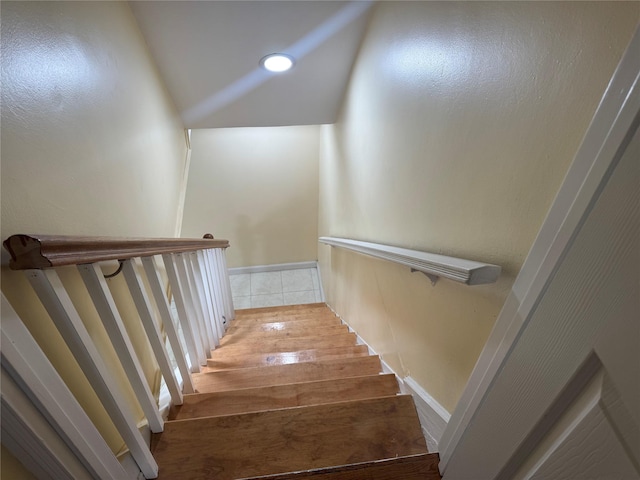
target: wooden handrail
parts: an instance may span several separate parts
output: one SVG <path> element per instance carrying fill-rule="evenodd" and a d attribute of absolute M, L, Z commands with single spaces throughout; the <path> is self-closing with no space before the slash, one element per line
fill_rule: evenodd
<path fill-rule="evenodd" d="M 211 238 L 197 239 L 173 238 L 134 238 L 34 235 L 18 234 L 10 237 L 2 243 L 11 256 L 10 268 L 14 270 L 35 269 L 91 263 L 108 260 L 116 260 L 172 253 L 179 253 L 204 249 L 229 247 L 229 241 Z"/>

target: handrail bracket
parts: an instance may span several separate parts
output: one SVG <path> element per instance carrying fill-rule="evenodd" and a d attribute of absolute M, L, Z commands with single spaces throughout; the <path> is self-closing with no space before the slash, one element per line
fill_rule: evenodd
<path fill-rule="evenodd" d="M 117 276 L 122 271 L 125 260 L 124 259 L 120 259 L 118 260 L 119 264 L 118 268 L 114 273 L 108 274 L 103 274 L 103 275 L 105 279 L 109 279 Z"/>
<path fill-rule="evenodd" d="M 440 278 L 439 276 L 432 274 L 413 268 L 411 268 L 411 273 L 417 272 L 421 273 L 428 277 L 431 282 L 432 286 L 435 286 L 438 281 Z"/>

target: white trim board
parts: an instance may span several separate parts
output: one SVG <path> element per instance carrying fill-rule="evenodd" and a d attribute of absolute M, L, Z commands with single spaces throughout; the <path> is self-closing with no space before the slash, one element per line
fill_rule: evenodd
<path fill-rule="evenodd" d="M 420 422 L 422 431 L 426 441 L 429 452 L 433 453 L 439 451 L 439 443 L 442 435 L 445 430 L 451 414 L 430 395 L 410 376 L 402 378 L 380 357 L 383 373 L 390 373 L 396 376 L 401 393 L 406 394 L 410 394 L 413 398 Z M 349 331 L 356 334 L 358 344 L 367 346 L 370 355 L 378 355 L 372 347 L 330 306 L 329 307 L 332 311 L 349 329 Z"/>
<path fill-rule="evenodd" d="M 458 448 L 464 445 L 463 439 L 466 432 L 473 424 L 473 419 L 480 410 L 491 387 L 501 371 L 521 333 L 526 327 L 546 289 L 605 185 L 638 124 L 640 116 L 640 27 L 622 58 L 611 80 L 557 195 L 517 278 L 472 373 L 443 436 L 440 467 L 442 473 L 446 472 L 447 466 Z"/>
<path fill-rule="evenodd" d="M 321 270 L 319 262 L 316 262 L 317 275 L 319 287 L 320 296 L 320 300 L 322 303 L 326 303 L 326 299 L 324 290 L 323 286 Z"/>
<path fill-rule="evenodd" d="M 191 129 L 184 129 L 186 153 L 179 193 L 178 206 L 176 214 L 175 237 L 179 238 L 181 234 L 184 215 L 184 210 L 190 167 L 192 152 L 190 137 L 191 137 Z"/>
<path fill-rule="evenodd" d="M 306 261 L 308 262 L 285 263 L 279 264 L 263 265 L 244 267 L 229 268 L 228 271 L 229 275 L 245 274 L 250 273 L 257 273 L 277 271 L 314 268 L 317 268 L 317 261 Z"/>

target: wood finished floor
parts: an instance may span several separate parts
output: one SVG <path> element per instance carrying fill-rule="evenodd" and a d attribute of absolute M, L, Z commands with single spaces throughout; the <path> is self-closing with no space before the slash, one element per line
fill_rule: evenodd
<path fill-rule="evenodd" d="M 437 454 L 428 453 L 413 401 L 410 396 L 400 394 L 395 376 L 382 373 L 378 356 L 369 356 L 366 347 L 356 344 L 356 338 L 323 303 L 299 306 L 273 307 L 238 311 L 220 346 L 213 351 L 207 366 L 193 378 L 198 393 L 184 396 L 184 405 L 172 407 L 163 432 L 152 437 L 152 451 L 159 465 L 159 479 L 193 480 L 262 479 L 283 480 L 287 479 L 350 480 L 356 479 L 397 480 L 439 479 Z"/>

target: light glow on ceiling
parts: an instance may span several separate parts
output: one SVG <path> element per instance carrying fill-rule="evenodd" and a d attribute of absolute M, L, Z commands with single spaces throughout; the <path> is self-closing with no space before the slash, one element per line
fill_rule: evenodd
<path fill-rule="evenodd" d="M 281 73 L 290 70 L 294 65 L 294 61 L 293 57 L 285 54 L 279 53 L 274 53 L 263 57 L 260 61 L 260 65 L 265 69 L 271 72 L 277 73 Z"/>
<path fill-rule="evenodd" d="M 261 61 L 259 67 L 198 103 L 183 111 L 182 115 L 186 125 L 194 125 L 212 115 L 256 89 L 271 78 Z M 301 59 L 316 49 L 370 9 L 374 4 L 372 0 L 361 0 L 347 3 L 338 13 L 286 48 L 292 59 Z"/>

